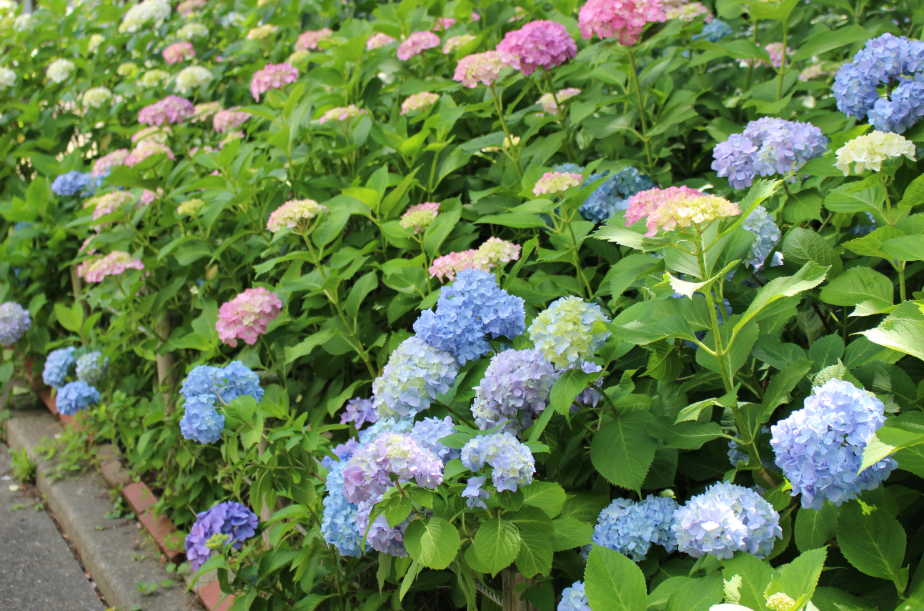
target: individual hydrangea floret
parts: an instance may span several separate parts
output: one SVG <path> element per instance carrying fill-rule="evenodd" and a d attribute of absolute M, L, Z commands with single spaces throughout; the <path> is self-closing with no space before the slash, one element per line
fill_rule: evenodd
<path fill-rule="evenodd" d="M 479 471 L 486 465 L 492 467 L 492 481 L 498 492 L 509 491 L 517 491 L 520 487 L 530 485 L 535 471 L 535 460 L 529 448 L 507 431 L 488 435 L 478 436 L 466 443 L 461 452 L 461 460 L 464 466 L 473 472 Z"/>
<path fill-rule="evenodd" d="M 310 31 L 300 34 L 295 45 L 296 50 L 304 51 L 315 50 L 318 48 L 320 42 L 328 39 L 333 36 L 333 31 L 328 28 L 323 28 L 316 31 Z"/>
<path fill-rule="evenodd" d="M 398 60 L 405 61 L 427 50 L 438 46 L 440 42 L 439 36 L 431 32 L 415 32 L 400 44 L 397 51 Z"/>
<path fill-rule="evenodd" d="M 498 79 L 500 73 L 507 65 L 504 60 L 504 55 L 497 51 L 487 51 L 487 52 L 469 55 L 459 60 L 452 79 L 473 90 L 479 84 L 492 87 Z"/>
<path fill-rule="evenodd" d="M 663 22 L 667 19 L 661 0 L 589 0 L 580 10 L 578 24 L 583 38 L 589 40 L 595 35 L 602 39 L 615 38 L 624 46 L 631 46 L 637 43 L 644 26 L 650 22 Z"/>
<path fill-rule="evenodd" d="M 241 339 L 249 345 L 254 345 L 260 336 L 266 333 L 268 325 L 278 317 L 282 304 L 277 295 L 262 287 L 258 287 L 245 290 L 230 301 L 223 304 L 219 310 L 216 326 L 221 341 L 233 347 L 237 347 L 237 339 Z"/>
<path fill-rule="evenodd" d="M 186 94 L 199 88 L 208 85 L 214 78 L 211 71 L 201 66 L 188 66 L 178 73 L 175 82 L 175 88 L 178 93 Z"/>
<path fill-rule="evenodd" d="M 703 194 L 697 190 L 683 186 L 664 189 L 652 189 L 638 193 L 630 198 L 625 218 L 627 227 L 646 217 L 647 236 L 654 236 L 659 230 L 672 231 L 679 227 L 684 228 L 694 225 L 707 224 L 719 219 L 740 214 L 738 205 L 717 196 Z"/>
<path fill-rule="evenodd" d="M 401 106 L 401 116 L 413 111 L 422 112 L 427 110 L 435 104 L 439 99 L 439 95 L 429 92 L 424 91 L 412 95 L 405 99 Z"/>
<path fill-rule="evenodd" d="M 344 123 L 350 123 L 355 118 L 367 114 L 366 110 L 358 108 L 352 104 L 345 107 L 339 107 L 333 108 L 323 113 L 318 122 L 323 125 L 328 122 L 333 121 Z"/>
<path fill-rule="evenodd" d="M 630 557 L 637 562 L 644 561 L 652 545 L 661 545 L 669 552 L 674 552 L 678 543 L 673 529 L 674 514 L 678 507 L 677 502 L 671 498 L 650 495 L 640 502 L 620 498 L 615 500 L 599 514 L 592 539 L 593 544 L 608 548 Z"/>
<path fill-rule="evenodd" d="M 76 374 L 78 379 L 92 385 L 96 385 L 105 377 L 108 372 L 109 366 L 109 358 L 103 356 L 99 351 L 93 351 L 79 357 L 76 362 Z"/>
<path fill-rule="evenodd" d="M 50 352 L 46 358 L 42 376 L 43 380 L 45 384 L 54 388 L 60 388 L 66 384 L 66 380 L 71 368 L 75 364 L 74 347 L 65 347 Z"/>
<path fill-rule="evenodd" d="M 568 172 L 546 172 L 537 182 L 532 190 L 535 195 L 554 194 L 562 194 L 571 188 L 580 185 L 583 179 L 581 174 Z"/>
<path fill-rule="evenodd" d="M 595 329 L 599 323 L 609 322 L 599 305 L 585 302 L 578 297 L 572 296 L 558 299 L 538 315 L 529 328 L 530 337 L 538 351 L 558 369 L 566 369 L 591 358 L 595 351 L 602 347 L 609 336 L 609 331 Z"/>
<path fill-rule="evenodd" d="M 91 173 L 92 177 L 99 178 L 108 176 L 112 168 L 119 165 L 123 165 L 126 159 L 130 154 L 129 149 L 117 149 L 97 160 L 94 164 Z"/>
<path fill-rule="evenodd" d="M 165 123 L 177 124 L 195 115 L 195 109 L 192 103 L 187 99 L 176 96 L 169 96 L 156 103 L 143 108 L 138 115 L 138 122 L 147 125 L 161 126 Z"/>
<path fill-rule="evenodd" d="M 307 231 L 313 219 L 327 212 L 327 208 L 313 200 L 307 199 L 303 200 L 292 200 L 285 203 L 271 214 L 268 220 L 267 228 L 270 232 L 275 233 L 285 227 L 298 230 L 303 233 Z"/>
<path fill-rule="evenodd" d="M 235 107 L 225 110 L 220 110 L 215 113 L 213 120 L 213 127 L 217 132 L 222 133 L 239 128 L 250 116 L 246 113 L 237 111 L 239 107 Z"/>
<path fill-rule="evenodd" d="M 700 33 L 692 35 L 691 39 L 695 42 L 701 40 L 717 43 L 733 34 L 732 28 L 726 23 L 718 19 L 715 19 L 705 25 Z"/>
<path fill-rule="evenodd" d="M 652 189 L 655 185 L 648 176 L 641 174 L 635 167 L 627 167 L 612 175 L 599 186 L 585 201 L 578 210 L 584 218 L 598 224 L 603 223 L 619 211 L 628 209 L 630 197 L 642 191 Z M 595 182 L 600 178 L 607 176 L 609 172 L 601 174 L 594 174 L 586 178 L 582 186 L 586 186 Z"/>
<path fill-rule="evenodd" d="M 340 424 L 352 423 L 358 431 L 366 423 L 372 424 L 378 421 L 378 414 L 375 410 L 372 400 L 357 397 L 349 400 L 344 411 L 341 415 Z"/>
<path fill-rule="evenodd" d="M 427 202 L 412 206 L 402 215 L 400 225 L 406 229 L 413 229 L 413 233 L 416 234 L 423 232 L 437 217 L 440 204 L 432 202 Z"/>
<path fill-rule="evenodd" d="M 419 487 L 434 489 L 442 482 L 443 463 L 435 453 L 419 443 L 413 435 L 408 433 L 383 433 L 357 451 L 348 462 L 343 472 L 344 487 L 343 492 L 347 501 L 358 504 L 362 502 L 377 499 L 396 483 L 403 483 L 414 480 Z"/>
<path fill-rule="evenodd" d="M 29 312 L 24 308 L 15 302 L 5 302 L 0 305 L 0 346 L 12 346 L 28 331 L 31 326 L 31 318 Z"/>
<path fill-rule="evenodd" d="M 84 276 L 88 282 L 101 282 L 106 276 L 117 276 L 123 274 L 127 269 L 143 270 L 144 266 L 140 259 L 133 258 L 128 253 L 120 251 L 114 251 L 96 261 L 87 267 Z"/>
<path fill-rule="evenodd" d="M 549 20 L 539 20 L 528 23 L 519 30 L 508 32 L 502 42 L 495 49 L 502 54 L 509 65 L 528 76 L 538 68 L 550 70 L 577 56 L 577 47 L 575 41 L 568 33 L 564 25 Z"/>
<path fill-rule="evenodd" d="M 290 64 L 286 63 L 280 64 L 270 64 L 254 74 L 251 83 L 251 93 L 255 100 L 259 101 L 260 95 L 270 90 L 279 89 L 298 80 L 298 70 Z"/>
<path fill-rule="evenodd" d="M 850 165 L 854 164 L 853 174 L 861 174 L 867 170 L 880 171 L 883 162 L 903 156 L 915 162 L 915 147 L 913 143 L 898 134 L 875 131 L 869 134 L 859 136 L 849 141 L 842 147 L 836 151 L 837 160 L 834 166 L 846 176 L 850 174 Z"/>
<path fill-rule="evenodd" d="M 163 50 L 162 54 L 167 64 L 175 64 L 196 57 L 196 52 L 191 42 L 185 41 L 170 44 Z"/>
<path fill-rule="evenodd" d="M 85 107 L 98 109 L 111 102 L 113 97 L 111 91 L 105 87 L 95 87 L 87 90 L 82 97 L 82 102 Z"/>
<path fill-rule="evenodd" d="M 461 493 L 461 497 L 465 499 L 469 508 L 474 509 L 476 508 L 487 509 L 486 499 L 490 498 L 490 494 L 483 489 L 487 476 L 475 476 L 468 479 L 466 489 Z"/>
<path fill-rule="evenodd" d="M 462 366 L 470 360 L 476 360 L 491 350 L 486 337 L 517 337 L 525 331 L 525 311 L 523 299 L 511 295 L 499 287 L 493 275 L 480 270 L 471 269 L 460 272 L 452 285 L 442 287 L 436 310 L 424 310 L 413 326 L 418 337 L 437 349 L 451 353 Z"/>
<path fill-rule="evenodd" d="M 456 51 L 474 41 L 478 37 L 468 34 L 461 35 L 450 37 L 443 46 L 442 50 L 444 54 L 449 54 Z"/>
<path fill-rule="evenodd" d="M 101 398 L 97 389 L 82 380 L 68 383 L 59 389 L 55 399 L 55 406 L 59 414 L 66 416 L 72 416 L 99 402 Z"/>
<path fill-rule="evenodd" d="M 410 337 L 401 343 L 391 355 L 382 373 L 373 383 L 373 403 L 381 419 L 402 419 L 428 409 L 433 399 L 448 391 L 458 372 L 458 365 L 452 354 L 433 347 L 418 337 Z"/>
<path fill-rule="evenodd" d="M 169 18 L 171 11 L 169 3 L 163 0 L 146 0 L 142 3 L 132 5 L 125 14 L 119 28 L 119 32 L 133 33 L 139 30 L 143 26 L 149 23 L 153 23 L 156 27 Z"/>
<path fill-rule="evenodd" d="M 837 506 L 858 496 L 862 491 L 876 488 L 898 466 L 894 458 L 885 458 L 860 472 L 864 450 L 876 431 L 885 423 L 884 404 L 872 394 L 847 381 L 831 379 L 822 386 L 813 388 L 813 394 L 805 400 L 804 407 L 772 427 L 770 444 L 774 451 L 777 465 L 792 484 L 792 496 L 802 495 L 802 507 L 820 510 L 827 499 Z"/>
<path fill-rule="evenodd" d="M 552 387 L 560 375 L 544 356 L 536 349 L 514 350 L 504 351 L 493 357 L 479 385 L 475 388 L 476 392 L 471 410 L 479 429 L 484 430 L 503 424 L 503 430 L 517 434 L 529 426 L 548 406 Z"/>
<path fill-rule="evenodd" d="M 95 188 L 96 182 L 90 174 L 86 174 L 78 171 L 71 171 L 56 177 L 51 186 L 51 190 L 56 194 L 60 196 L 74 196 L 79 195 L 85 197 L 93 194 Z"/>
<path fill-rule="evenodd" d="M 559 105 L 565 101 L 574 97 L 581 93 L 581 90 L 577 88 L 568 88 L 557 91 L 556 95 L 550 92 L 543 94 L 536 103 L 541 105 L 545 113 L 552 115 L 557 115 L 560 109 Z"/>
<path fill-rule="evenodd" d="M 808 123 L 795 122 L 769 117 L 750 122 L 741 134 L 734 134 L 714 148 L 712 168 L 722 177 L 726 177 L 734 188 L 745 188 L 750 186 L 757 175 L 764 176 L 779 175 L 788 176 L 801 168 L 808 160 L 820 156 L 826 151 L 828 140 L 818 128 Z"/>
<path fill-rule="evenodd" d="M 737 552 L 744 552 L 764 559 L 772 550 L 776 540 L 783 537 L 778 514 L 769 503 L 753 490 L 728 482 L 721 482 L 712 486 L 704 493 L 694 497 L 674 513 L 673 531 L 677 538 L 677 546 L 680 551 L 697 558 L 707 554 L 713 555 L 720 559 L 729 559 Z"/>
<path fill-rule="evenodd" d="M 216 535 L 226 535 L 235 549 L 241 549 L 244 542 L 254 536 L 259 524 L 259 520 L 255 513 L 242 504 L 232 501 L 227 501 L 216 505 L 208 510 L 197 514 L 197 519 L 185 541 L 186 554 L 193 571 L 197 571 L 212 555 L 213 551 L 206 543 Z"/>
<path fill-rule="evenodd" d="M 566 588 L 562 591 L 562 598 L 557 607 L 556 611 L 592 611 L 585 592 L 584 582 L 580 581 L 576 581 L 570 587 Z"/>
<path fill-rule="evenodd" d="M 46 75 L 50 81 L 57 83 L 61 83 L 68 79 L 75 68 L 74 63 L 66 59 L 55 59 L 48 67 L 46 71 Z"/>
<path fill-rule="evenodd" d="M 370 37 L 366 44 L 366 50 L 375 50 L 397 41 L 396 39 L 383 33 L 379 32 Z"/>
<path fill-rule="evenodd" d="M 755 237 L 745 264 L 757 271 L 762 268 L 766 259 L 780 242 L 782 235 L 772 216 L 768 213 L 764 207 L 759 205 L 745 220 L 742 225 L 744 229 L 751 232 Z"/>

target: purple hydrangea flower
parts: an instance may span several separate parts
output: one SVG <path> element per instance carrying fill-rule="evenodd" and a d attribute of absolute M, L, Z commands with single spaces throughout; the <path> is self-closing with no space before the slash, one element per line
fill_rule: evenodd
<path fill-rule="evenodd" d="M 73 416 L 78 412 L 86 409 L 91 405 L 100 402 L 100 395 L 97 389 L 82 381 L 76 381 L 67 384 L 60 388 L 56 396 L 56 407 L 60 415 Z"/>
<path fill-rule="evenodd" d="M 630 557 L 637 562 L 644 560 L 652 544 L 662 545 L 669 552 L 676 550 L 677 540 L 673 531 L 674 515 L 679 506 L 673 498 L 650 496 L 640 502 L 620 498 L 615 500 L 599 514 L 592 539 L 593 543 L 613 550 Z"/>
<path fill-rule="evenodd" d="M 342 461 L 331 464 L 326 480 L 326 487 L 328 494 L 323 500 L 324 507 L 320 531 L 325 541 L 330 545 L 334 545 L 342 556 L 357 557 L 362 555 L 361 547 L 363 534 L 359 529 L 357 523 L 358 506 L 347 501 L 343 494 L 343 470 L 347 463 Z"/>
<path fill-rule="evenodd" d="M 229 501 L 218 504 L 206 511 L 197 514 L 197 519 L 185 541 L 185 549 L 192 568 L 195 572 L 207 561 L 213 552 L 207 545 L 208 539 L 217 534 L 223 534 L 231 537 L 232 544 L 235 549 L 241 549 L 244 541 L 254 536 L 259 523 L 258 519 L 255 513 L 245 506 L 237 502 Z"/>
<path fill-rule="evenodd" d="M 448 391 L 458 372 L 457 362 L 450 353 L 432 346 L 418 337 L 410 337 L 399 345 L 391 355 L 382 375 L 373 382 L 373 404 L 380 418 L 399 419 L 411 416 L 421 411 L 428 409 L 433 399 Z"/>
<path fill-rule="evenodd" d="M 393 528 L 389 526 L 387 519 L 382 515 L 378 516 L 369 526 L 369 518 L 374 505 L 381 497 L 369 500 L 359 503 L 356 516 L 356 522 L 355 526 L 360 534 L 360 539 L 367 529 L 366 544 L 375 550 L 396 557 L 408 557 L 404 542 L 404 533 L 412 518 L 408 517 L 405 521 Z"/>
<path fill-rule="evenodd" d="M 786 419 L 771 427 L 771 444 L 776 456 L 776 463 L 792 484 L 792 496 L 802 494 L 802 506 L 820 510 L 826 499 L 837 505 L 857 497 L 861 491 L 876 488 L 898 466 L 894 459 L 886 458 L 859 473 L 864 450 L 874 434 L 885 422 L 884 405 L 878 398 L 846 381 L 831 379 L 822 386 L 813 389 L 813 395 L 806 398 L 803 409 L 794 412 Z"/>
<path fill-rule="evenodd" d="M 355 453 L 345 467 L 343 473 L 344 485 L 343 494 L 347 501 L 358 504 L 381 496 L 397 482 L 402 483 L 413 479 L 419 487 L 434 489 L 442 482 L 443 463 L 435 453 L 420 443 L 412 434 L 403 433 L 383 433 Z"/>
<path fill-rule="evenodd" d="M 548 404 L 552 387 L 560 375 L 538 350 L 531 349 L 521 350 L 506 350 L 493 357 L 476 391 L 474 402 L 471 409 L 477 426 L 484 431 L 503 423 L 505 431 L 517 434 L 532 424 L 534 418 L 543 412 Z"/>
<path fill-rule="evenodd" d="M 473 472 L 479 471 L 486 465 L 493 467 L 492 480 L 498 492 L 507 491 L 516 491 L 519 487 L 530 484 L 535 470 L 535 460 L 529 448 L 520 442 L 511 433 L 504 432 L 479 436 L 466 443 L 461 452 L 461 460 L 464 466 Z"/>
<path fill-rule="evenodd" d="M 340 424 L 345 424 L 352 422 L 357 430 L 361 428 L 366 423 L 375 423 L 378 419 L 378 415 L 374 408 L 372 400 L 357 397 L 348 401 L 344 413 L 341 414 L 341 419 Z"/>
<path fill-rule="evenodd" d="M 450 460 L 459 458 L 460 450 L 446 447 L 439 441 L 443 438 L 456 433 L 452 419 L 448 416 L 443 419 L 435 418 L 426 418 L 415 423 L 410 433 L 419 444 L 436 454 L 444 465 Z"/>
<path fill-rule="evenodd" d="M 12 302 L 6 302 L 0 305 L 0 346 L 11 346 L 17 342 L 28 330 L 31 326 L 31 319 L 28 311 L 23 308 L 18 303 Z"/>
<path fill-rule="evenodd" d="M 478 507 L 482 509 L 487 509 L 486 500 L 491 496 L 483 488 L 486 481 L 486 476 L 475 476 L 468 480 L 466 489 L 460 495 L 466 499 L 467 506 L 472 509 Z"/>
<path fill-rule="evenodd" d="M 576 581 L 569 587 L 564 589 L 562 593 L 562 598 L 557 608 L 557 611 L 592 611 L 586 596 L 584 582 L 580 581 Z"/>
<path fill-rule="evenodd" d="M 339 462 L 343 462 L 348 461 L 360 446 L 359 442 L 356 440 L 351 438 L 344 443 L 339 444 L 332 449 L 332 451 L 337 458 Z M 334 459 L 326 455 L 321 461 L 322 467 L 329 470 L 334 463 Z"/>

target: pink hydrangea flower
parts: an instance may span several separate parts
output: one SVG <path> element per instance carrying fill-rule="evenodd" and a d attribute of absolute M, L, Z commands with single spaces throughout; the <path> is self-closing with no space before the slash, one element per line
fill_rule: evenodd
<path fill-rule="evenodd" d="M 454 25 L 458 21 L 454 18 L 445 17 L 441 17 L 436 20 L 432 31 L 444 31 L 448 29 Z"/>
<path fill-rule="evenodd" d="M 259 101 L 260 94 L 270 90 L 281 88 L 288 84 L 294 83 L 298 78 L 298 70 L 290 64 L 286 63 L 280 64 L 270 64 L 266 66 L 261 70 L 254 74 L 251 84 L 251 92 L 255 100 Z"/>
<path fill-rule="evenodd" d="M 505 55 L 505 60 L 514 68 L 522 71 L 524 75 L 530 75 L 539 67 L 549 70 L 575 58 L 577 53 L 576 43 L 562 24 L 546 20 L 529 22 L 523 28 L 507 33 L 503 41 L 497 46 L 497 50 Z"/>
<path fill-rule="evenodd" d="M 438 278 L 442 282 L 446 280 L 453 281 L 458 273 L 466 269 L 476 269 L 487 272 L 497 265 L 518 259 L 521 251 L 521 246 L 493 237 L 476 249 L 452 253 L 435 259 L 429 269 L 430 276 Z"/>
<path fill-rule="evenodd" d="M 118 149 L 102 157 L 95 162 L 90 174 L 96 178 L 102 177 L 108 175 L 112 167 L 123 165 L 130 152 L 128 149 Z"/>
<path fill-rule="evenodd" d="M 630 46 L 637 43 L 644 27 L 648 22 L 666 22 L 666 16 L 661 0 L 589 0 L 579 11 L 579 26 L 583 38 L 590 40 L 595 34 L 602 39 L 615 37 L 623 46 Z"/>
<path fill-rule="evenodd" d="M 90 263 L 83 269 L 84 277 L 88 282 L 101 282 L 106 276 L 114 276 L 123 274 L 127 269 L 143 270 L 144 266 L 140 260 L 132 258 L 128 253 L 120 251 L 113 251 L 113 252 Z"/>
<path fill-rule="evenodd" d="M 417 32 L 412 34 L 398 46 L 397 56 L 399 60 L 405 61 L 421 53 L 425 50 L 439 46 L 440 41 L 439 37 L 435 34 L 431 32 Z"/>
<path fill-rule="evenodd" d="M 440 204 L 431 202 L 424 203 L 412 206 L 402 215 L 400 225 L 407 230 L 413 228 L 415 234 L 420 233 L 425 230 L 437 217 Z"/>
<path fill-rule="evenodd" d="M 249 118 L 248 114 L 241 112 L 236 112 L 239 107 L 235 107 L 225 110 L 220 110 L 214 115 L 213 122 L 213 126 L 217 132 L 222 133 L 237 129 L 241 125 Z"/>
<path fill-rule="evenodd" d="M 472 249 L 464 251 L 455 252 L 436 258 L 429 269 L 430 276 L 437 278 L 442 282 L 445 280 L 453 281 L 458 273 L 466 269 L 483 269 L 475 262 L 476 249 Z"/>
<path fill-rule="evenodd" d="M 769 44 L 764 47 L 770 57 L 770 62 L 762 60 L 748 59 L 743 59 L 739 62 L 739 66 L 743 68 L 752 65 L 771 65 L 776 68 L 782 67 L 783 57 L 783 44 L 779 42 Z M 791 57 L 795 52 L 787 47 L 786 52 L 786 57 Z"/>
<path fill-rule="evenodd" d="M 120 210 L 127 204 L 131 202 L 133 198 L 131 194 L 125 191 L 113 191 L 91 199 L 84 204 L 84 208 L 94 205 L 93 217 L 94 222 L 104 216 Z"/>
<path fill-rule="evenodd" d="M 219 311 L 216 327 L 221 341 L 233 347 L 237 347 L 237 339 L 241 339 L 249 345 L 255 344 L 258 339 L 259 335 L 266 333 L 268 324 L 278 317 L 282 304 L 277 295 L 261 287 L 246 290 L 230 301 L 223 304 Z"/>
<path fill-rule="evenodd" d="M 365 110 L 357 108 L 356 106 L 351 104 L 351 105 L 344 107 L 336 107 L 325 112 L 319 119 L 319 124 L 323 124 L 332 121 L 344 122 L 367 113 Z"/>
<path fill-rule="evenodd" d="M 578 173 L 560 172 L 547 172 L 538 180 L 534 187 L 533 192 L 536 195 L 563 193 L 572 187 L 580 185 L 582 181 L 582 175 Z"/>
<path fill-rule="evenodd" d="M 453 78 L 456 82 L 460 82 L 466 87 L 473 89 L 480 83 L 486 86 L 491 86 L 497 81 L 499 74 L 507 64 L 504 60 L 504 55 L 496 50 L 470 55 L 459 60 Z"/>
<path fill-rule="evenodd" d="M 316 31 L 310 31 L 302 33 L 298 38 L 295 47 L 296 50 L 303 51 L 314 50 L 318 48 L 318 44 L 323 40 L 328 39 L 333 36 L 333 31 L 327 27 Z"/>
<path fill-rule="evenodd" d="M 129 167 L 133 167 L 146 159 L 152 155 L 161 154 L 166 154 L 169 159 L 175 160 L 175 157 L 171 150 L 166 145 L 147 139 L 138 144 L 124 160 L 124 164 Z"/>
<path fill-rule="evenodd" d="M 157 199 L 163 196 L 163 188 L 158 188 L 156 192 L 144 188 L 139 200 L 142 205 L 148 205 Z"/>
<path fill-rule="evenodd" d="M 174 64 L 179 63 L 187 59 L 194 58 L 196 53 L 192 43 L 183 41 L 185 42 L 178 42 L 170 45 L 163 50 L 162 54 L 167 64 Z"/>
<path fill-rule="evenodd" d="M 368 39 L 366 46 L 366 50 L 375 50 L 383 47 L 393 42 L 396 42 L 396 39 L 383 33 L 377 33 Z"/>
<path fill-rule="evenodd" d="M 271 214 L 267 224 L 267 229 L 274 233 L 285 227 L 298 229 L 303 232 L 307 230 L 311 220 L 320 215 L 327 212 L 327 208 L 313 200 L 307 199 L 303 200 L 293 200 L 286 202 Z"/>
<path fill-rule="evenodd" d="M 195 115 L 195 108 L 189 100 L 176 96 L 169 96 L 156 103 L 143 108 L 139 113 L 138 118 L 139 123 L 150 125 L 159 126 L 168 123 L 175 124 Z"/>
<path fill-rule="evenodd" d="M 684 228 L 696 224 L 710 223 L 720 218 L 738 215 L 741 211 L 736 204 L 717 196 L 704 194 L 692 188 L 683 186 L 664 189 L 652 189 L 640 192 L 629 199 L 626 214 L 626 226 L 630 226 L 643 218 L 647 218 L 646 225 L 648 231 L 645 236 L 654 236 L 659 230 L 672 231 L 678 227 Z"/>
<path fill-rule="evenodd" d="M 551 93 L 543 94 L 537 102 L 542 106 L 545 113 L 553 115 L 557 115 L 559 111 L 556 101 L 556 96 L 559 104 L 581 93 L 581 90 L 576 88 L 567 88 L 558 91 L 554 97 Z"/>
<path fill-rule="evenodd" d="M 403 101 L 401 108 L 401 116 L 413 111 L 425 111 L 436 103 L 439 99 L 439 95 L 429 92 L 420 92 L 410 96 Z"/>

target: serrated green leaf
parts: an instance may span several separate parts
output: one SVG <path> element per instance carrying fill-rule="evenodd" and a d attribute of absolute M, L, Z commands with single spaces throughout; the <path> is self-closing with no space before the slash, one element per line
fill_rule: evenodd
<path fill-rule="evenodd" d="M 606 421 L 591 442 L 591 459 L 597 470 L 612 484 L 632 490 L 639 491 L 655 455 L 657 444 L 647 431 L 647 425 L 652 417 L 646 412 L 632 411 L 614 420 Z"/>

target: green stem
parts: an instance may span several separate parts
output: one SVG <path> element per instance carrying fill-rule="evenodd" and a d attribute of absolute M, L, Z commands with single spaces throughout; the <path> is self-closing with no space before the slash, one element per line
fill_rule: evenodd
<path fill-rule="evenodd" d="M 726 392 L 732 392 L 734 388 L 733 382 L 728 371 L 727 363 L 725 359 L 726 353 L 723 343 L 714 300 L 712 290 L 704 291 L 707 302 L 715 344 L 715 352 L 719 367 L 719 372 L 722 378 Z M 696 246 L 696 256 L 700 271 L 700 276 L 704 281 L 707 277 L 707 267 L 702 243 L 703 239 L 702 231 L 697 224 L 697 236 L 694 242 Z M 722 283 L 722 278 L 718 280 Z"/>
<path fill-rule="evenodd" d="M 753 73 L 753 72 L 756 61 L 752 59 L 749 63 L 745 87 L 744 88 L 745 91 L 749 91 Z M 755 46 L 758 45 L 758 19 L 752 19 L 753 34 L 752 41 Z"/>
<path fill-rule="evenodd" d="M 639 83 L 636 66 L 633 53 L 630 46 L 627 50 L 630 66 L 630 75 L 636 94 L 640 119 L 642 127 L 642 140 L 644 144 L 647 158 L 649 176 L 654 177 L 654 164 L 649 139 L 647 135 L 647 122 L 645 106 L 646 106 Z"/>
<path fill-rule="evenodd" d="M 783 21 L 783 28 L 782 55 L 780 70 L 779 68 L 777 88 L 776 99 L 778 101 L 782 98 L 783 77 L 787 71 L 786 64 L 787 57 L 786 54 L 787 49 L 786 49 L 788 33 L 788 27 L 786 21 Z"/>
<path fill-rule="evenodd" d="M 504 118 L 502 102 L 497 94 L 494 85 L 489 87 L 501 125 L 505 134 L 505 145 L 509 145 L 509 154 L 507 146 L 501 146 L 502 150 L 513 162 L 516 170 L 521 180 L 523 179 L 523 173 L 519 163 L 518 144 L 515 143 Z"/>

